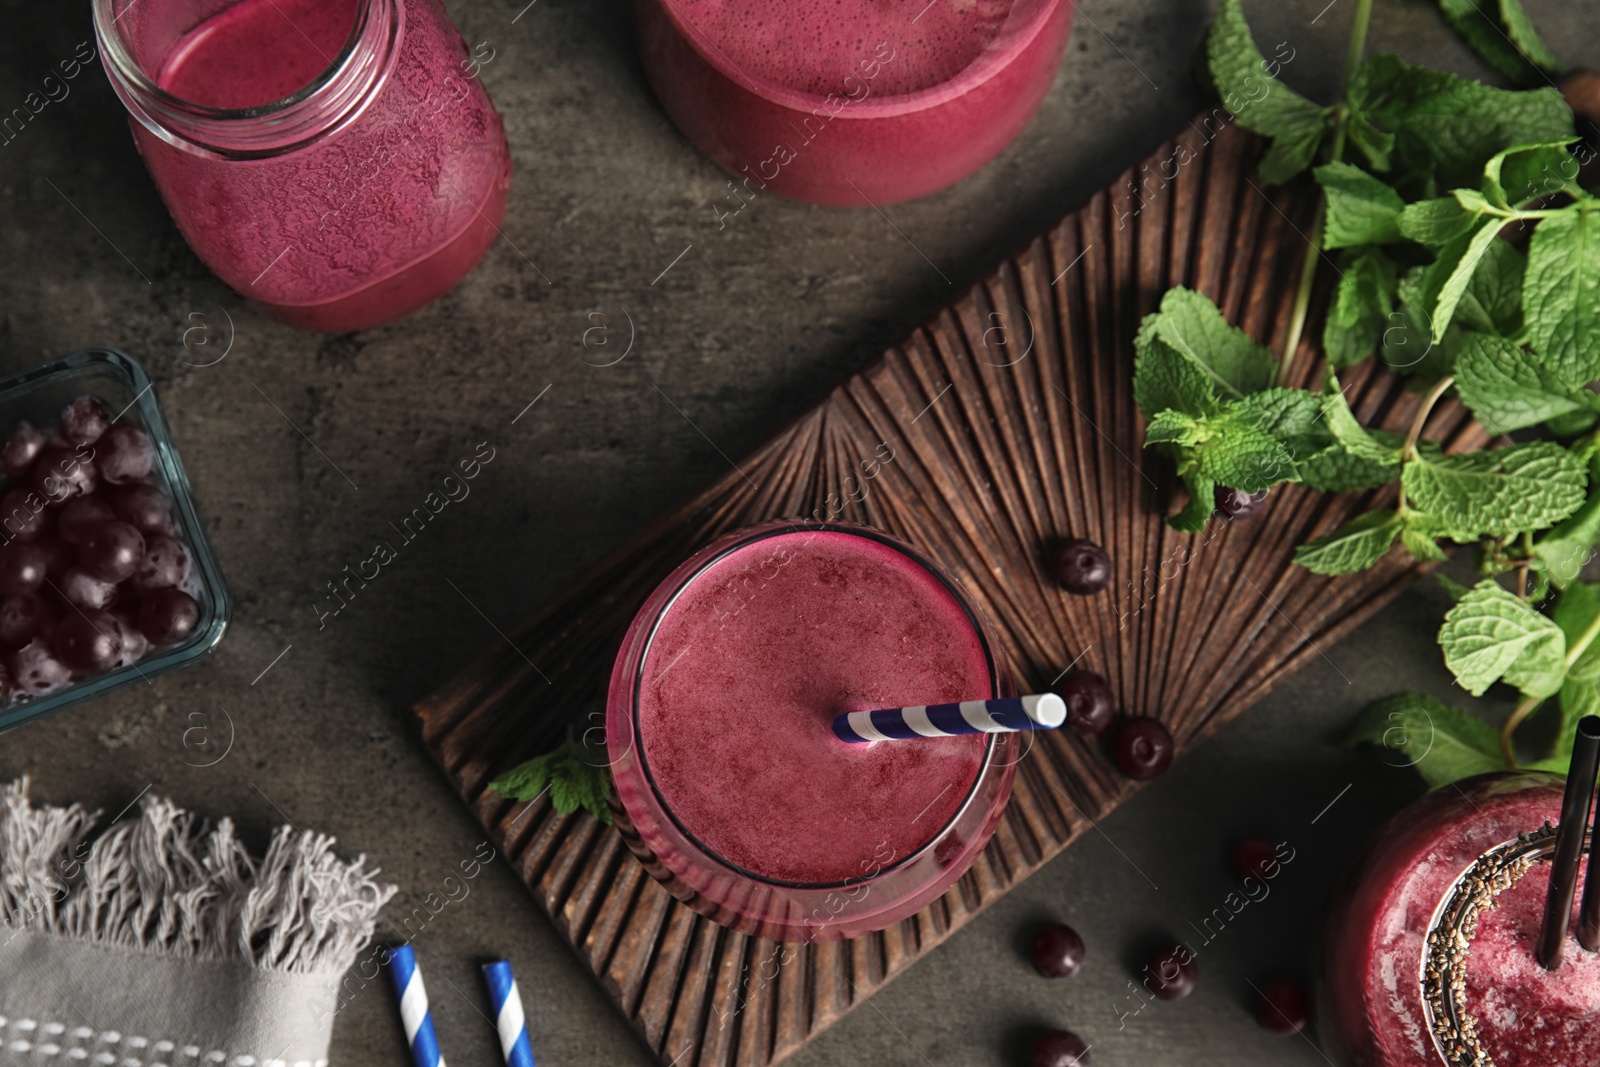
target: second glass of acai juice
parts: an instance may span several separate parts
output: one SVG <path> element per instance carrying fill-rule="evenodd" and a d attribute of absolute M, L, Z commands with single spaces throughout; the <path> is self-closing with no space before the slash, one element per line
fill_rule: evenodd
<path fill-rule="evenodd" d="M 1073 0 L 891 0 L 846 4 L 798 0 L 635 0 L 637 33 L 646 73 L 670 118 L 694 144 L 735 177 L 721 220 L 765 189 L 815 203 L 858 206 L 902 201 L 935 192 L 975 171 L 1014 139 L 1043 100 L 1065 48 L 1074 10 Z"/>
<path fill-rule="evenodd" d="M 625 637 L 610 683 L 606 733 L 624 836 L 648 868 L 673 894 L 706 916 L 753 935 L 788 941 L 835 940 L 883 929 L 929 904 L 966 871 L 1002 816 L 1026 734 L 994 733 L 847 745 L 832 732 L 839 713 L 1010 696 L 1011 682 L 988 626 L 955 581 L 915 549 L 873 529 L 833 523 L 779 522 L 728 535 L 684 562 L 648 598 Z"/>

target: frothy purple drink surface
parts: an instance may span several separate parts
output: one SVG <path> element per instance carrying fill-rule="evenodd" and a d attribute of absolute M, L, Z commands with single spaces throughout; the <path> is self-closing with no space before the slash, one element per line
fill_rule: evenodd
<path fill-rule="evenodd" d="M 728 862 L 766 879 L 805 884 L 831 883 L 870 874 L 919 850 L 955 815 L 979 773 L 986 742 L 982 735 L 849 746 L 833 737 L 830 721 L 840 712 L 991 697 L 989 666 L 980 637 L 960 603 L 937 578 L 895 549 L 853 533 L 808 531 L 779 534 L 742 547 L 701 573 L 664 613 L 641 666 L 638 712 L 640 748 L 663 801 L 688 833 Z"/>
<path fill-rule="evenodd" d="M 676 16 L 738 72 L 754 79 L 821 96 L 831 93 L 850 94 L 862 75 L 860 62 L 889 54 L 876 51 L 886 43 L 893 53 L 871 84 L 873 95 L 900 95 L 940 85 L 959 75 L 1000 37 L 1009 20 L 1024 18 L 1039 8 L 1039 0 L 871 0 L 852 2 L 839 0 L 665 0 Z"/>
<path fill-rule="evenodd" d="M 167 57 L 158 79 L 162 87 L 180 98 L 215 108 L 250 108 L 284 99 L 311 83 L 339 57 L 356 20 L 356 0 L 244 0 L 205 21 L 180 40 Z"/>

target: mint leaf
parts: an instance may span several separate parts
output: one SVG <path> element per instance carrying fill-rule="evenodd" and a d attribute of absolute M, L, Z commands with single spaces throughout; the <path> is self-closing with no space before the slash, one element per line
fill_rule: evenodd
<path fill-rule="evenodd" d="M 1459 239 L 1441 253 L 1438 266 L 1442 267 L 1449 262 L 1449 273 L 1439 290 L 1432 312 L 1431 323 L 1432 339 L 1436 345 L 1442 340 L 1460 301 L 1465 294 L 1477 267 L 1486 254 L 1491 243 L 1496 240 L 1501 224 L 1499 219 L 1491 218 L 1482 224 L 1463 245 Z"/>
<path fill-rule="evenodd" d="M 1147 316 L 1135 341 L 1136 355 L 1134 382 L 1134 395 L 1139 408 L 1152 419 L 1165 410 L 1173 410 L 1201 418 L 1218 410 L 1220 406 L 1212 381 L 1204 372 L 1155 335 L 1152 324 L 1157 315 Z"/>
<path fill-rule="evenodd" d="M 1431 309 L 1443 281 L 1442 277 L 1435 279 L 1434 264 L 1408 270 L 1396 286 L 1400 308 L 1390 315 L 1390 324 L 1384 331 L 1381 350 L 1385 362 L 1394 370 L 1411 374 L 1426 380 L 1433 380 L 1453 372 L 1456 351 L 1460 345 L 1460 330 L 1453 325 L 1447 330 L 1443 341 L 1436 345 L 1432 339 Z"/>
<path fill-rule="evenodd" d="M 1180 445 L 1192 445 L 1199 437 L 1199 425 L 1193 417 L 1175 410 L 1160 411 L 1150 420 L 1147 428 L 1145 441 L 1146 445 L 1166 443 Z"/>
<path fill-rule="evenodd" d="M 1497 9 L 1513 8 L 1533 41 L 1539 41 L 1517 0 L 1441 0 L 1441 8 L 1449 21 L 1479 56 L 1512 82 L 1521 86 L 1541 85 L 1544 80 L 1538 67 L 1520 49 L 1507 29 L 1505 16 L 1497 13 Z M 1559 66 L 1547 68 L 1551 73 L 1557 73 Z M 1543 50 L 1542 41 L 1534 46 Z"/>
<path fill-rule="evenodd" d="M 1211 77 L 1224 104 L 1244 128 L 1274 139 L 1274 144 L 1261 168 L 1262 179 L 1273 184 L 1284 181 L 1309 165 L 1326 130 L 1331 109 L 1322 108 L 1292 90 L 1276 78 L 1276 64 L 1269 63 L 1256 47 L 1238 0 L 1223 0 L 1207 34 L 1206 52 Z"/>
<path fill-rule="evenodd" d="M 1370 247 L 1346 252 L 1341 257 L 1341 276 L 1334 299 L 1324 321 L 1323 343 L 1326 360 L 1335 368 L 1355 365 L 1373 354 L 1382 339 L 1386 324 L 1393 313 L 1397 271 L 1391 259 L 1378 249 Z"/>
<path fill-rule="evenodd" d="M 1400 469 L 1398 459 L 1387 463 L 1353 455 L 1346 451 L 1342 445 L 1334 443 L 1297 461 L 1296 481 L 1318 491 L 1335 492 L 1362 490 L 1386 484 L 1398 475 Z M 1400 440 L 1396 434 L 1392 439 L 1397 457 Z"/>
<path fill-rule="evenodd" d="M 1523 310 L 1530 343 L 1548 367 L 1574 389 L 1600 376 L 1600 220 L 1592 212 L 1572 210 L 1542 220 L 1530 239 L 1523 295 Z"/>
<path fill-rule="evenodd" d="M 1447 613 L 1438 637 L 1447 665 L 1463 688 L 1475 696 L 1481 695 L 1494 683 L 1503 679 L 1529 695 L 1547 696 L 1559 690 L 1564 674 L 1565 637 L 1558 625 L 1490 579 L 1479 583 Z"/>
<path fill-rule="evenodd" d="M 548 789 L 554 810 L 561 815 L 570 815 L 582 808 L 610 826 L 613 818 L 608 802 L 609 780 L 606 772 L 587 763 L 576 746 L 565 743 L 556 749 L 519 765 L 505 775 L 489 783 L 488 789 L 514 800 L 534 801 Z"/>
<path fill-rule="evenodd" d="M 1592 491 L 1582 507 L 1552 529 L 1534 545 L 1533 554 L 1541 562 L 1550 581 L 1559 589 L 1564 589 L 1578 578 L 1580 572 L 1593 556 L 1595 541 L 1600 538 L 1600 486 Z"/>
<path fill-rule="evenodd" d="M 1403 693 L 1374 702 L 1362 712 L 1346 738 L 1347 745 L 1372 744 L 1390 750 L 1399 760 L 1385 759 L 1393 765 L 1414 766 L 1430 786 L 1435 788 L 1473 775 L 1506 769 L 1495 729 L 1488 724 L 1434 698 L 1419 694 Z"/>
<path fill-rule="evenodd" d="M 1244 413 L 1231 412 L 1207 422 L 1202 428 L 1200 438 L 1184 451 L 1185 457 L 1191 459 L 1202 474 L 1216 484 L 1235 488 L 1250 493 L 1262 491 L 1294 474 L 1294 464 L 1291 455 L 1273 436 L 1260 428 Z"/>
<path fill-rule="evenodd" d="M 1286 446 L 1297 446 L 1306 443 L 1325 430 L 1322 425 L 1323 413 L 1321 399 L 1305 389 L 1271 388 L 1251 395 L 1236 403 L 1233 409 L 1239 416 L 1247 419 L 1258 428 Z"/>
<path fill-rule="evenodd" d="M 1294 553 L 1294 561 L 1314 573 L 1326 575 L 1343 574 L 1368 569 L 1387 553 L 1403 524 L 1394 509 L 1368 511 L 1327 536 L 1299 546 Z"/>
<path fill-rule="evenodd" d="M 1484 192 L 1489 202 L 1501 208 L 1514 208 L 1523 202 L 1565 191 L 1582 194 L 1576 180 L 1580 166 L 1567 146 L 1571 141 L 1562 141 L 1551 144 L 1519 146 L 1505 150 L 1491 158 L 1484 168 Z"/>
<path fill-rule="evenodd" d="M 1217 395 L 1225 399 L 1238 399 L 1268 387 L 1272 381 L 1274 364 L 1269 350 L 1241 330 L 1228 323 L 1218 308 L 1206 296 L 1182 287 L 1169 290 L 1163 297 L 1159 312 L 1145 318 L 1139 336 L 1150 333 L 1186 359 L 1209 379 Z"/>
<path fill-rule="evenodd" d="M 1457 358 L 1456 385 L 1460 397 L 1490 432 L 1497 435 L 1533 426 L 1555 417 L 1582 409 L 1584 405 L 1547 371 L 1536 356 L 1504 338 L 1475 333 L 1469 335 Z"/>
<path fill-rule="evenodd" d="M 1394 136 L 1393 162 L 1401 169 L 1403 177 L 1419 181 L 1431 179 L 1444 188 L 1476 187 L 1488 160 L 1503 149 L 1519 144 L 1555 142 L 1573 136 L 1572 114 L 1557 90 L 1546 88 L 1528 91 L 1499 90 L 1453 75 L 1412 66 L 1390 54 L 1367 58 L 1351 81 L 1349 99 L 1353 111 L 1376 128 Z"/>
<path fill-rule="evenodd" d="M 1425 516 L 1420 516 L 1415 513 L 1408 513 L 1400 537 L 1403 546 L 1418 562 L 1442 562 L 1448 558 L 1445 552 L 1437 543 L 1436 538 L 1441 535 L 1427 524 Z"/>
<path fill-rule="evenodd" d="M 1478 265 L 1456 309 L 1455 322 L 1470 330 L 1509 337 L 1521 330 L 1523 289 L 1526 259 L 1522 252 L 1507 241 L 1492 241 Z"/>
<path fill-rule="evenodd" d="M 1545 73 L 1558 76 L 1564 72 L 1559 61 L 1551 52 L 1533 26 L 1519 0 L 1499 0 L 1501 20 L 1509 37 L 1521 54 L 1535 66 Z"/>
<path fill-rule="evenodd" d="M 1600 585 L 1576 582 L 1569 585 L 1560 596 L 1551 617 L 1564 634 L 1567 648 L 1574 647 L 1581 636 L 1600 613 Z M 1600 642 L 1591 642 L 1567 670 L 1567 677 L 1581 681 L 1593 681 L 1600 677 Z"/>
<path fill-rule="evenodd" d="M 1399 194 L 1388 185 L 1356 166 L 1339 161 L 1316 168 L 1314 174 L 1327 195 L 1323 248 L 1330 249 L 1395 242 L 1400 239 L 1400 214 L 1405 205 Z"/>
<path fill-rule="evenodd" d="M 1188 503 L 1180 513 L 1168 520 L 1173 528 L 1184 533 L 1196 533 L 1203 529 L 1207 521 L 1215 511 L 1215 501 L 1216 483 L 1196 469 L 1184 473 L 1183 477 L 1190 494 Z"/>
<path fill-rule="evenodd" d="M 1401 453 L 1399 443 L 1391 436 L 1383 436 L 1368 430 L 1359 423 L 1350 409 L 1342 391 L 1330 391 L 1323 400 L 1324 419 L 1330 432 L 1350 455 L 1382 465 L 1398 465 Z M 1330 382 L 1330 390 L 1334 389 L 1339 383 L 1333 378 Z"/>
<path fill-rule="evenodd" d="M 1583 505 L 1588 480 L 1583 465 L 1561 446 L 1550 442 L 1534 442 L 1497 450 L 1446 456 L 1421 450 L 1402 468 L 1402 485 L 1413 508 L 1426 514 L 1428 523 L 1458 542 L 1468 542 L 1484 534 L 1503 536 L 1552 526 Z"/>
<path fill-rule="evenodd" d="M 1432 247 L 1442 247 L 1473 232 L 1481 217 L 1478 212 L 1469 210 L 1454 195 L 1434 199 L 1422 200 L 1405 206 L 1398 217 L 1398 230 L 1405 238 Z"/>

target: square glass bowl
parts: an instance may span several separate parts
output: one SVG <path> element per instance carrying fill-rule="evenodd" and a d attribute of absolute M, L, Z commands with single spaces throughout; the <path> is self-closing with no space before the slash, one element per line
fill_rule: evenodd
<path fill-rule="evenodd" d="M 155 459 L 149 480 L 170 496 L 176 534 L 190 550 L 192 565 L 190 592 L 201 611 L 194 629 L 185 639 L 168 646 L 155 647 L 139 662 L 73 681 L 60 690 L 33 698 L 13 700 L 0 707 L 0 731 L 8 730 L 131 682 L 145 681 L 160 673 L 189 663 L 213 648 L 221 639 L 231 617 L 231 601 L 192 499 L 191 489 L 149 376 L 137 360 L 117 350 L 99 348 L 83 350 L 27 372 L 0 379 L 0 442 L 24 418 L 48 433 L 58 424 L 63 407 L 84 394 L 98 398 L 115 418 L 113 424 L 132 424 L 146 431 L 155 446 Z"/>

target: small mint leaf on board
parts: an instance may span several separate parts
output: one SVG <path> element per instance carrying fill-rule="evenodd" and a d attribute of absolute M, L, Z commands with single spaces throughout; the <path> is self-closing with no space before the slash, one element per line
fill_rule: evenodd
<path fill-rule="evenodd" d="M 1400 216 L 1405 204 L 1397 192 L 1387 184 L 1352 164 L 1335 162 L 1315 168 L 1314 175 L 1326 194 L 1326 209 L 1323 244 L 1324 250 L 1395 242 L 1401 239 Z"/>
<path fill-rule="evenodd" d="M 1559 689 L 1565 674 L 1565 637 L 1557 624 L 1500 586 L 1492 578 L 1479 583 L 1447 613 L 1438 637 L 1447 666 L 1463 688 L 1476 697 L 1483 694 L 1492 684 L 1503 679 L 1528 695 L 1549 696 Z"/>
<path fill-rule="evenodd" d="M 1446 553 L 1438 544 L 1436 538 L 1440 535 L 1430 528 L 1422 517 L 1409 513 L 1400 535 L 1401 544 L 1418 562 L 1442 562 L 1447 559 Z"/>
<path fill-rule="evenodd" d="M 1215 510 L 1216 482 L 1197 470 L 1192 470 L 1182 475 L 1190 495 L 1188 503 L 1182 511 L 1168 520 L 1172 527 L 1182 533 L 1195 533 L 1201 531 Z"/>
<path fill-rule="evenodd" d="M 1327 362 L 1337 368 L 1355 365 L 1373 354 L 1379 345 L 1393 311 L 1397 283 L 1395 264 L 1381 251 L 1371 246 L 1344 252 L 1341 256 L 1341 275 L 1332 304 L 1324 320 L 1323 345 Z"/>
<path fill-rule="evenodd" d="M 1600 539 L 1600 487 L 1596 487 L 1580 509 L 1547 532 L 1533 547 L 1534 556 L 1543 563 L 1548 579 L 1559 589 L 1564 589 L 1571 583 L 1576 581 L 1583 567 L 1595 554 L 1595 542 Z"/>
<path fill-rule="evenodd" d="M 1547 371 L 1534 354 L 1501 337 L 1475 333 L 1468 335 L 1457 358 L 1456 387 L 1462 400 L 1473 412 L 1484 427 L 1496 435 L 1537 425 L 1555 417 L 1581 410 L 1585 404 Z"/>
<path fill-rule="evenodd" d="M 1375 702 L 1361 712 L 1345 740 L 1350 745 L 1372 744 L 1388 750 L 1392 754 L 1383 758 L 1393 766 L 1414 766 L 1432 789 L 1478 774 L 1506 769 L 1494 727 L 1430 696 L 1405 692 Z"/>
<path fill-rule="evenodd" d="M 1397 225 L 1400 233 L 1407 239 L 1432 247 L 1443 247 L 1471 233 L 1479 225 L 1480 214 L 1467 208 L 1454 195 L 1418 201 L 1404 206 L 1399 214 Z"/>
<path fill-rule="evenodd" d="M 1349 98 L 1354 115 L 1396 138 L 1391 160 L 1401 178 L 1424 184 L 1431 179 L 1440 189 L 1470 188 L 1478 185 L 1484 166 L 1493 155 L 1513 145 L 1559 141 L 1574 136 L 1572 114 L 1559 93 L 1551 87 L 1527 91 L 1501 90 L 1450 74 L 1411 65 L 1392 55 L 1375 55 L 1364 61 L 1351 82 Z"/>
<path fill-rule="evenodd" d="M 1568 146 L 1569 140 L 1550 144 L 1517 146 L 1498 153 L 1485 164 L 1483 187 L 1487 200 L 1502 209 L 1513 208 L 1525 201 L 1553 195 L 1559 192 L 1582 193 L 1576 181 L 1580 166 Z"/>
<path fill-rule="evenodd" d="M 1152 322 L 1156 315 L 1148 316 L 1135 341 L 1136 356 L 1134 379 L 1134 395 L 1139 407 L 1151 420 L 1164 411 L 1177 411 L 1193 417 L 1204 417 L 1219 410 L 1220 404 L 1210 378 L 1182 354 L 1155 335 Z"/>
<path fill-rule="evenodd" d="M 1431 312 L 1432 341 L 1436 344 L 1443 340 L 1445 332 L 1454 317 L 1457 306 L 1465 294 L 1478 266 L 1486 255 L 1491 243 L 1497 239 L 1501 223 L 1499 219 L 1491 218 L 1480 225 L 1465 242 L 1459 238 L 1441 251 L 1437 266 L 1442 269 L 1448 263 L 1448 273 L 1440 287 Z"/>
<path fill-rule="evenodd" d="M 1505 536 L 1553 526 L 1583 505 L 1587 487 L 1585 467 L 1569 452 L 1553 442 L 1530 442 L 1498 450 L 1445 455 L 1421 449 L 1402 469 L 1402 485 L 1413 508 L 1425 514 L 1427 523 L 1461 544 L 1485 535 Z"/>
<path fill-rule="evenodd" d="M 1238 0 L 1223 0 L 1207 34 L 1206 50 L 1209 72 L 1224 105 L 1244 128 L 1273 139 L 1274 143 L 1261 167 L 1262 179 L 1274 185 L 1285 180 L 1309 166 L 1328 126 L 1331 109 L 1321 107 L 1292 90 L 1275 77 L 1280 64 L 1267 60 L 1256 46 Z"/>
<path fill-rule="evenodd" d="M 1576 389 L 1600 376 L 1600 216 L 1590 211 L 1568 210 L 1542 220 L 1530 238 L 1523 292 L 1523 309 L 1529 341 L 1542 360 L 1563 381 Z"/>
<path fill-rule="evenodd" d="M 1218 397 L 1235 400 L 1270 387 L 1274 372 L 1274 363 L 1269 350 L 1226 320 L 1219 309 L 1205 295 L 1179 286 L 1164 293 L 1159 311 L 1145 318 L 1140 331 L 1141 338 L 1148 332 L 1177 352 L 1210 379 Z"/>
<path fill-rule="evenodd" d="M 1169 409 L 1158 413 L 1150 419 L 1146 434 L 1145 445 L 1160 444 L 1173 444 L 1183 446 L 1195 444 L 1199 437 L 1199 425 L 1194 418 L 1182 412 Z"/>
<path fill-rule="evenodd" d="M 1561 594 L 1550 616 L 1564 634 L 1569 648 L 1574 646 L 1581 636 L 1600 613 L 1600 585 L 1574 581 Z M 1567 676 L 1575 680 L 1592 682 L 1600 676 L 1600 642 L 1591 642 L 1567 670 Z"/>
<path fill-rule="evenodd" d="M 1294 561 L 1314 573 L 1325 575 L 1338 575 L 1368 569 L 1386 554 L 1403 524 L 1394 509 L 1384 509 L 1365 513 L 1326 536 L 1301 545 L 1294 552 Z"/>
<path fill-rule="evenodd" d="M 488 788 L 510 799 L 527 802 L 535 800 L 548 789 L 554 810 L 560 815 L 569 815 L 581 809 L 588 811 L 609 826 L 613 817 L 607 801 L 609 788 L 608 773 L 585 762 L 579 749 L 568 742 L 558 748 L 519 765 L 500 778 L 490 782 Z"/>

